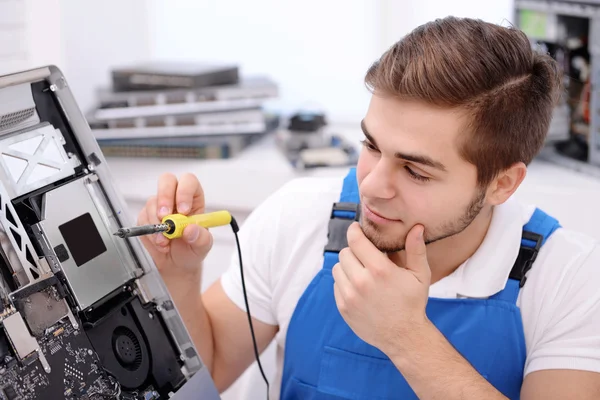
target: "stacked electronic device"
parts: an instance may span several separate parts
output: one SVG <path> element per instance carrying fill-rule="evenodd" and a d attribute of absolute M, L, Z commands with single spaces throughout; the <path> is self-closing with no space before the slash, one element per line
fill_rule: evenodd
<path fill-rule="evenodd" d="M 112 73 L 112 87 L 98 89 L 97 94 L 97 107 L 88 114 L 87 120 L 105 156 L 146 157 L 189 157 L 205 159 L 231 158 L 278 126 L 278 116 L 269 114 L 264 104 L 278 96 L 278 85 L 267 76 L 241 76 L 236 65 L 218 65 L 171 63 L 155 63 L 140 66 L 114 69 Z"/>

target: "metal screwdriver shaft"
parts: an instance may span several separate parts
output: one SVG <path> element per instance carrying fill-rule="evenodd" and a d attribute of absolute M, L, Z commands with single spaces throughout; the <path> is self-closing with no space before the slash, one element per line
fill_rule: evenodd
<path fill-rule="evenodd" d="M 170 226 L 166 224 L 156 224 L 123 228 L 121 228 L 113 234 L 121 238 L 139 236 L 152 234 L 157 233 L 165 232 L 169 230 Z"/>

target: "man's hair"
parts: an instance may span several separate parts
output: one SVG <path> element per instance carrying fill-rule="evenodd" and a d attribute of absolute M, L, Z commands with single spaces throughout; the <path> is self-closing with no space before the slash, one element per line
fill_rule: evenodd
<path fill-rule="evenodd" d="M 517 162 L 522 162 L 528 165 L 541 149 L 544 143 L 555 106 L 561 93 L 561 76 L 557 63 L 548 55 L 536 52 L 527 37 L 522 31 L 472 19 L 447 17 L 420 26 L 396 43 L 370 67 L 365 77 L 365 83 L 372 92 L 397 98 L 418 100 L 440 107 L 461 108 L 467 111 L 469 120 L 460 139 L 459 149 L 461 157 L 476 166 L 478 173 L 477 180 L 479 185 L 486 186 L 501 172 Z"/>

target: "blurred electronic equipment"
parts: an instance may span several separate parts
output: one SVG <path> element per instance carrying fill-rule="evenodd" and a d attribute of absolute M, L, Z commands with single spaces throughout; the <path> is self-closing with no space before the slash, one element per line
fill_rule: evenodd
<path fill-rule="evenodd" d="M 598 108 L 600 97 L 599 73 L 600 69 L 600 0 L 515 0 L 515 18 L 518 27 L 526 33 L 533 45 L 550 54 L 558 63 L 564 78 L 565 90 L 564 96 L 555 111 L 548 136 L 548 145 L 542 152 L 541 157 L 574 169 L 589 171 L 600 166 L 600 112 Z"/>
<path fill-rule="evenodd" d="M 124 86 L 113 80 L 112 87 L 102 87 L 97 90 L 97 106 L 87 114 L 87 119 L 96 138 L 105 155 L 112 157 L 156 157 L 209 159 L 234 157 L 246 148 L 278 127 L 278 116 L 265 111 L 265 103 L 278 97 L 278 85 L 266 76 L 258 75 L 238 77 L 236 71 L 236 78 L 225 79 L 218 83 L 214 80 L 209 84 L 204 80 L 196 80 L 187 85 L 168 87 L 124 90 Z"/>
<path fill-rule="evenodd" d="M 149 117 L 153 116 L 219 112 L 231 110 L 244 110 L 260 108 L 265 101 L 278 96 L 278 85 L 272 80 L 265 76 L 256 75 L 241 78 L 238 83 L 209 86 L 202 86 L 190 88 L 178 88 L 147 90 L 116 91 L 110 87 L 101 87 L 96 91 L 97 106 L 87 117 L 95 121 L 108 123 L 126 118 Z"/>
<path fill-rule="evenodd" d="M 310 148 L 316 148 L 325 147 L 329 145 L 325 132 L 325 128 L 327 124 L 323 114 L 315 113 L 296 113 L 290 118 L 287 130 L 289 134 L 286 138 L 285 143 L 285 148 L 290 151 L 299 151 Z"/>
<path fill-rule="evenodd" d="M 118 91 L 147 90 L 179 88 L 194 88 L 237 83 L 239 78 L 239 70 L 237 66 L 233 65 L 167 61 L 153 61 L 148 63 L 114 68 L 112 72 L 113 90 Z"/>
<path fill-rule="evenodd" d="M 197 398 L 219 399 L 218 393 L 152 260 L 137 238 L 121 239 L 112 234 L 120 228 L 134 224 L 114 183 L 104 156 L 75 100 L 64 76 L 58 68 L 49 66 L 0 77 L 0 399 L 76 399 L 97 400 L 111 398 L 134 400 L 152 400 L 173 398 L 190 383 Z"/>
<path fill-rule="evenodd" d="M 337 167 L 348 166 L 356 164 L 358 157 L 358 153 L 353 145 L 349 143 L 341 136 L 328 131 L 325 114 L 315 112 L 299 112 L 291 116 L 286 129 L 282 129 L 277 132 L 277 142 L 279 147 L 290 162 L 295 168 L 302 169 L 322 167 Z"/>

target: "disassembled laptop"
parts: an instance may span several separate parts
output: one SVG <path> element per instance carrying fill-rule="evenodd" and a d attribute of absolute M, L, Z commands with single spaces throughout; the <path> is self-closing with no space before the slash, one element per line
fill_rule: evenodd
<path fill-rule="evenodd" d="M 104 157 L 60 70 L 53 66 L 0 76 L 0 399 L 183 399 L 182 392 L 193 393 L 194 398 L 219 399 L 207 369 L 202 362 L 153 262 L 137 238 L 121 239 L 112 234 L 120 228 L 132 225 L 124 201 L 114 186 Z"/>

